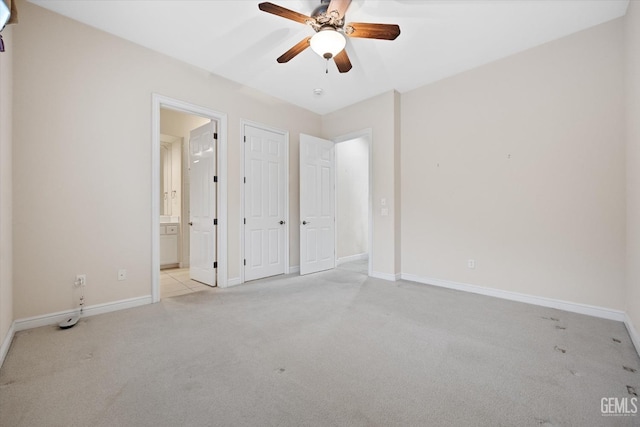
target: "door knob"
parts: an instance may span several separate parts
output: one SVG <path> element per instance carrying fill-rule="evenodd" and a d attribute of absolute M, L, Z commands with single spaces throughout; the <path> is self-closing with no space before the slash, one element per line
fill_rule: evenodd
<path fill-rule="evenodd" d="M 310 222 L 305 221 L 304 220 L 302 224 L 305 225 L 310 224 Z"/>
<path fill-rule="evenodd" d="M 285 221 L 282 220 L 278 223 L 281 225 L 285 224 Z"/>
<path fill-rule="evenodd" d="M 193 222 L 189 222 L 188 225 L 191 226 L 193 225 Z"/>

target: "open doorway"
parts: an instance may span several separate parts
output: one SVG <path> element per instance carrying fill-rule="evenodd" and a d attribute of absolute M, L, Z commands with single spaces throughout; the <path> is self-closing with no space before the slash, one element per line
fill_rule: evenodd
<path fill-rule="evenodd" d="M 190 194 L 192 190 L 191 155 L 189 148 L 193 144 L 192 137 L 194 130 L 202 127 L 206 128 L 212 119 L 165 108 L 160 108 L 160 216 L 160 298 L 183 295 L 205 289 L 216 284 L 194 280 L 191 270 L 192 211 Z M 210 244 L 215 248 L 215 242 L 212 235 Z M 215 199 L 213 205 L 215 209 Z"/>
<path fill-rule="evenodd" d="M 192 280 L 191 268 L 201 263 L 194 257 L 196 253 L 193 246 L 195 241 L 201 242 L 199 251 L 212 258 L 210 269 L 211 277 L 207 284 L 223 287 L 227 285 L 226 262 L 227 233 L 226 224 L 226 115 L 201 107 L 153 94 L 152 124 L 152 296 L 155 303 L 162 297 L 173 296 L 201 289 L 204 285 Z M 194 213 L 203 203 L 204 198 L 208 198 L 207 203 L 215 207 L 212 218 L 208 218 L 206 231 L 193 238 L 191 231 Z M 194 184 L 189 170 L 193 168 L 193 162 L 211 163 L 211 168 L 205 171 L 199 170 L 198 182 Z M 202 235 L 211 235 L 211 242 L 203 243 Z M 201 139 L 193 145 L 194 136 Z M 199 189 L 195 198 L 194 188 Z"/>
<path fill-rule="evenodd" d="M 300 274 L 304 275 L 332 269 L 339 265 L 344 269 L 352 269 L 370 276 L 372 272 L 373 247 L 372 240 L 372 133 L 370 128 L 336 138 L 332 141 L 300 133 Z"/>
<path fill-rule="evenodd" d="M 336 171 L 336 268 L 344 269 L 370 275 L 372 254 L 372 229 L 371 148 L 371 130 L 365 130 L 340 137 L 335 140 Z"/>

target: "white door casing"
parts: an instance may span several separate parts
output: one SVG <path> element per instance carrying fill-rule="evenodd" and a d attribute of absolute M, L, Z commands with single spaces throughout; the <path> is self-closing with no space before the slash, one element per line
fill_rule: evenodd
<path fill-rule="evenodd" d="M 300 138 L 300 274 L 302 275 L 335 268 L 335 146 L 333 142 L 301 133 Z"/>
<path fill-rule="evenodd" d="M 214 222 L 216 215 L 216 184 L 214 180 L 216 168 L 216 155 L 217 151 L 215 135 L 216 135 L 215 122 L 211 122 L 191 131 L 189 144 L 190 204 L 189 210 L 190 248 L 190 278 L 199 282 L 212 286 L 216 286 L 216 272 L 214 265 L 216 258 L 216 226 Z"/>
<path fill-rule="evenodd" d="M 285 147 L 285 135 L 245 123 L 243 131 L 244 135 L 244 169 L 245 173 L 244 194 L 244 267 L 244 281 L 253 280 L 285 273 L 285 232 L 286 228 L 285 197 L 286 188 L 285 163 L 286 158 Z"/>

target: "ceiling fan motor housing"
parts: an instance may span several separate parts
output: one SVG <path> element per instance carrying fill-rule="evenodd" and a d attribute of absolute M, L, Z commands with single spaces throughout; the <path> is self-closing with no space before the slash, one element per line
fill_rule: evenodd
<path fill-rule="evenodd" d="M 321 0 L 321 4 L 315 8 L 312 12 L 310 16 L 315 18 L 327 12 L 329 4 L 330 4 L 330 0 Z"/>

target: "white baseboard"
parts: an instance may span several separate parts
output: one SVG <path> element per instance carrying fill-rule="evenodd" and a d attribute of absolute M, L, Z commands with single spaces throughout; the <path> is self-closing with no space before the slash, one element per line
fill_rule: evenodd
<path fill-rule="evenodd" d="M 225 287 L 229 287 L 239 285 L 241 284 L 241 279 L 240 277 L 237 277 L 233 278 L 229 278 Z"/>
<path fill-rule="evenodd" d="M 14 336 L 15 330 L 15 320 L 9 328 L 5 337 L 0 347 L 0 367 L 2 366 L 7 355 L 12 341 Z"/>
<path fill-rule="evenodd" d="M 289 270 L 288 274 L 292 274 L 299 273 L 300 271 L 300 267 L 299 265 L 297 266 L 291 266 L 289 269 Z"/>
<path fill-rule="evenodd" d="M 571 302 L 549 298 L 518 293 L 491 288 L 439 279 L 421 277 L 416 275 L 402 273 L 402 279 L 415 282 L 457 290 L 489 296 L 536 305 L 563 310 L 595 317 L 624 322 L 625 320 L 625 312 L 601 307 Z"/>
<path fill-rule="evenodd" d="M 632 341 L 639 356 L 640 356 L 640 336 L 634 326 L 630 318 L 626 312 L 625 314 L 624 323 L 630 336 Z"/>
<path fill-rule="evenodd" d="M 83 317 L 107 313 L 140 306 L 153 303 L 151 295 L 139 297 L 89 306 L 83 310 Z M 15 328 L 15 332 L 38 327 L 56 324 L 61 322 L 71 315 L 77 314 L 80 310 L 74 309 L 32 317 L 14 320 Z"/>
<path fill-rule="evenodd" d="M 401 279 L 401 274 L 399 273 L 394 274 L 390 273 L 384 273 L 380 272 L 372 271 L 371 277 L 389 281 L 396 281 Z"/>
<path fill-rule="evenodd" d="M 369 258 L 368 253 L 360 253 L 362 254 L 357 254 L 336 259 L 336 265 L 340 265 L 349 262 L 362 260 L 366 260 Z"/>

